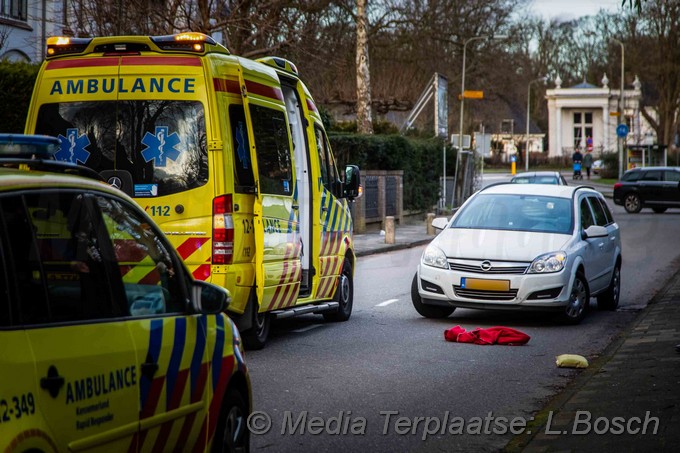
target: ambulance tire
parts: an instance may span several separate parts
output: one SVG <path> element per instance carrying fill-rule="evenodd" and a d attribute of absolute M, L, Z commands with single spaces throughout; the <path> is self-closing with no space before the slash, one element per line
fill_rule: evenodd
<path fill-rule="evenodd" d="M 248 410 L 246 402 L 242 394 L 233 388 L 228 390 L 223 401 L 222 407 L 211 449 L 211 453 L 231 453 L 240 452 L 247 453 L 249 450 L 250 442 L 249 431 L 247 427 Z"/>
<path fill-rule="evenodd" d="M 251 293 L 248 304 L 252 304 L 251 308 L 253 315 L 251 327 L 247 330 L 243 332 L 243 339 L 245 348 L 249 350 L 259 350 L 264 348 L 269 334 L 271 319 L 268 312 L 258 313 L 259 304 L 257 302 L 257 298 L 254 289 Z"/>
<path fill-rule="evenodd" d="M 352 266 L 350 260 L 346 257 L 344 261 L 342 271 L 339 279 L 338 287 L 335 294 L 334 301 L 339 303 L 339 307 L 337 311 L 323 314 L 325 320 L 335 322 L 342 322 L 346 321 L 350 318 L 353 306 L 353 281 Z"/>

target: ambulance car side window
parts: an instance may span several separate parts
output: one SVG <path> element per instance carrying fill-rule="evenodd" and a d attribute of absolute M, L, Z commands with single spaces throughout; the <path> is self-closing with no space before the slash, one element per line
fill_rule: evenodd
<path fill-rule="evenodd" d="M 339 178 L 335 164 L 325 133 L 318 125 L 315 129 L 317 146 L 323 183 L 328 190 L 332 192 L 333 190 L 333 186 L 339 179 Z"/>
<path fill-rule="evenodd" d="M 284 112 L 251 104 L 250 111 L 257 155 L 258 169 L 260 181 L 260 190 L 264 193 L 291 196 L 293 192 L 291 156 L 289 133 Z"/>
<path fill-rule="evenodd" d="M 101 219 L 93 209 L 87 195 L 80 193 L 43 190 L 39 193 L 29 193 L 21 197 L 11 197 L 3 200 L 2 210 L 8 233 L 11 237 L 10 248 L 20 307 L 20 316 L 22 324 L 39 324 L 47 322 L 69 322 L 117 317 L 122 315 L 122 309 L 114 302 L 119 294 L 116 290 L 116 282 L 109 271 L 113 251 L 101 233 Z"/>
<path fill-rule="evenodd" d="M 252 193 L 254 189 L 255 185 L 250 155 L 250 145 L 248 139 L 247 127 L 243 105 L 230 105 L 229 110 L 230 124 L 232 137 L 233 157 L 234 165 L 235 191 L 238 193 Z"/>
<path fill-rule="evenodd" d="M 4 214 L 1 208 L 0 211 L 0 328 L 11 325 L 11 316 L 12 312 L 10 306 L 10 296 L 8 283 L 8 275 L 11 271 L 9 264 L 9 257 L 6 256 L 9 249 L 7 245 L 8 240 L 4 223 Z"/>
<path fill-rule="evenodd" d="M 185 302 L 183 287 L 181 283 L 182 273 L 174 259 L 170 247 L 145 219 L 121 201 L 104 197 L 97 197 L 97 203 L 102 212 L 108 235 L 113 245 L 117 270 L 122 277 L 125 294 L 127 315 L 136 316 L 158 315 L 168 313 L 180 313 L 185 311 Z"/>
<path fill-rule="evenodd" d="M 330 183 L 328 166 L 327 155 L 325 144 L 325 138 L 321 129 L 317 127 L 315 129 L 316 141 L 319 158 L 320 174 L 321 174 L 322 182 L 325 187 L 330 190 Z"/>

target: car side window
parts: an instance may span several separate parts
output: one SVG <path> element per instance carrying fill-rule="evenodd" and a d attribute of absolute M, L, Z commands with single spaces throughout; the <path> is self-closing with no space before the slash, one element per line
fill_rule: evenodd
<path fill-rule="evenodd" d="M 657 170 L 650 170 L 645 172 L 643 177 L 639 179 L 642 181 L 660 181 L 661 179 L 661 171 Z"/>
<path fill-rule="evenodd" d="M 594 215 L 595 224 L 601 226 L 608 226 L 608 220 L 606 215 L 597 197 L 589 196 L 587 198 L 591 207 L 592 211 Z"/>
<path fill-rule="evenodd" d="M 68 322 L 118 317 L 123 314 L 122 307 L 115 302 L 120 296 L 119 278 L 109 272 L 113 251 L 102 232 L 101 218 L 97 215 L 87 194 L 74 192 L 46 190 L 18 196 L 3 197 L 2 210 L 9 243 L 9 256 L 19 301 L 19 317 L 16 323 L 29 324 L 39 324 L 49 322 Z"/>
<path fill-rule="evenodd" d="M 611 224 L 614 223 L 613 215 L 612 215 L 610 210 L 606 202 L 603 198 L 597 197 L 596 199 L 598 200 L 601 206 L 607 220 L 606 226 Z"/>
<path fill-rule="evenodd" d="M 580 206 L 581 228 L 584 230 L 591 226 L 595 224 L 590 208 L 589 203 L 585 197 L 581 199 Z"/>
<path fill-rule="evenodd" d="M 678 182 L 680 182 L 680 172 L 678 171 L 667 170 L 666 172 L 665 170 L 665 181 Z"/>
<path fill-rule="evenodd" d="M 3 215 L 0 209 L 0 328 L 11 325 L 11 317 L 10 298 L 8 282 L 8 265 L 5 251 L 7 250 L 5 235 L 3 233 Z"/>
<path fill-rule="evenodd" d="M 137 316 L 157 315 L 169 313 L 183 313 L 186 309 L 186 301 L 181 280 L 183 273 L 173 256 L 170 247 L 142 216 L 129 206 L 118 200 L 101 196 L 97 196 L 97 204 L 102 213 L 108 234 L 114 249 L 116 265 L 123 282 L 127 309 L 126 315 Z"/>

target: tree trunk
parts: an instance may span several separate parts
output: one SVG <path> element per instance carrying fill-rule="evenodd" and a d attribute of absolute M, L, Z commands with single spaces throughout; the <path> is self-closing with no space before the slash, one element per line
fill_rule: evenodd
<path fill-rule="evenodd" d="M 357 35 L 356 58 L 357 88 L 357 132 L 364 134 L 373 134 L 373 130 L 371 106 L 371 96 L 369 67 L 368 46 L 368 36 L 367 29 L 368 23 L 366 9 L 367 0 L 357 0 Z"/>

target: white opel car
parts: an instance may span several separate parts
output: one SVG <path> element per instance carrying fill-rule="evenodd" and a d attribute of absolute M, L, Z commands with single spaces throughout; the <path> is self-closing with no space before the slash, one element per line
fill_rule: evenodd
<path fill-rule="evenodd" d="M 439 217 L 432 224 L 442 230 L 424 251 L 412 284 L 412 301 L 418 313 L 427 318 L 446 318 L 457 308 L 559 310 L 568 323 L 577 324 L 585 317 L 591 296 L 597 296 L 598 309 L 614 310 L 618 307 L 620 288 L 621 250 L 620 231 L 602 195 L 591 188 L 571 186 L 499 183 L 480 190 L 467 200 L 450 221 Z"/>

